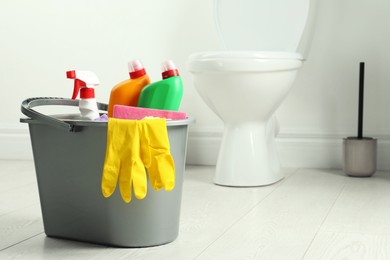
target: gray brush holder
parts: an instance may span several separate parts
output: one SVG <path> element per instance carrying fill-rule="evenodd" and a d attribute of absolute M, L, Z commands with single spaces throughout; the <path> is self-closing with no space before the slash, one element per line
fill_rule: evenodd
<path fill-rule="evenodd" d="M 343 170 L 348 176 L 357 177 L 369 177 L 373 175 L 376 171 L 377 159 L 377 139 L 369 137 L 358 138 L 356 137 L 348 137 L 343 139 Z"/>

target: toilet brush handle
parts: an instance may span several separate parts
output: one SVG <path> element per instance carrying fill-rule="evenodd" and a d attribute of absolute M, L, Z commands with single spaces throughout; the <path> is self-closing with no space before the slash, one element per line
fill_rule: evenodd
<path fill-rule="evenodd" d="M 358 114 L 358 139 L 362 139 L 363 137 L 363 116 L 364 96 L 364 78 L 365 68 L 365 64 L 364 62 L 360 62 L 359 79 L 359 95 Z"/>

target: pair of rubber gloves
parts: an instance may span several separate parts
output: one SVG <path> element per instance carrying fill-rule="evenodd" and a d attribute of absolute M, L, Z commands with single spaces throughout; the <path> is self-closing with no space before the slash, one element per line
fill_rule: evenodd
<path fill-rule="evenodd" d="M 110 197 L 114 192 L 118 182 L 121 196 L 125 202 L 129 203 L 132 198 L 132 190 L 134 190 L 134 194 L 137 199 L 143 199 L 147 193 L 147 182 L 146 169 L 153 188 L 156 190 L 163 188 L 167 191 L 173 190 L 175 183 L 175 175 L 174 162 L 170 152 L 170 147 L 165 119 L 158 118 L 154 119 L 130 120 L 110 118 L 108 122 L 106 155 L 105 160 L 102 179 L 102 192 L 104 197 Z"/>

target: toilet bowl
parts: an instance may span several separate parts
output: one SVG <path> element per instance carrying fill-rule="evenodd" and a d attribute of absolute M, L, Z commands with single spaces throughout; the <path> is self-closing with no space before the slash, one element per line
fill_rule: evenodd
<path fill-rule="evenodd" d="M 188 59 L 188 69 L 193 75 L 194 86 L 202 98 L 212 111 L 224 122 L 224 131 L 216 167 L 214 182 L 219 185 L 228 186 L 260 186 L 272 184 L 283 178 L 275 144 L 278 126 L 274 114 L 289 92 L 303 61 L 303 54 L 307 49 L 311 31 L 306 29 L 308 23 L 313 24 L 313 0 L 215 0 L 215 18 L 220 38 L 226 50 L 194 53 Z"/>

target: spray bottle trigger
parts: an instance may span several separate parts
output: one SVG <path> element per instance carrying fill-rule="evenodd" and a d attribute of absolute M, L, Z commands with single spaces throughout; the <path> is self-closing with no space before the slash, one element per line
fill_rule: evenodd
<path fill-rule="evenodd" d="M 85 87 L 86 87 L 86 83 L 84 81 L 77 79 L 75 79 L 74 84 L 74 89 L 72 97 L 72 99 L 76 99 L 76 97 L 77 97 L 80 90 L 80 88 Z"/>
<path fill-rule="evenodd" d="M 72 99 L 76 99 L 76 97 L 77 97 L 81 87 L 86 87 L 86 83 L 83 81 L 76 78 L 76 71 L 74 70 L 70 71 L 68 71 L 66 72 L 67 78 L 72 79 L 74 79 L 74 88 L 72 96 Z"/>

